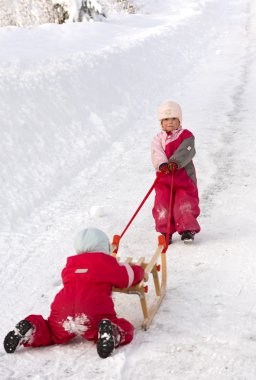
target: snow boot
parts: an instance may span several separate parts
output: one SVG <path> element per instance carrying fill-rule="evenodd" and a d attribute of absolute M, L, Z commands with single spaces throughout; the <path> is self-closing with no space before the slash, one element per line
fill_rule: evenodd
<path fill-rule="evenodd" d="M 33 326 L 29 321 L 25 320 L 21 320 L 15 327 L 15 329 L 9 332 L 6 336 L 4 340 L 4 348 L 7 353 L 13 353 L 16 349 L 19 346 L 23 343 L 24 343 L 28 342 L 33 332 Z"/>
<path fill-rule="evenodd" d="M 183 232 L 181 236 L 181 240 L 185 241 L 184 242 L 184 243 L 188 243 L 193 242 L 195 233 L 196 232 L 187 230 Z"/>
<path fill-rule="evenodd" d="M 102 319 L 98 327 L 98 333 L 97 350 L 98 354 L 101 358 L 105 358 L 109 357 L 112 353 L 115 347 L 117 347 L 119 343 L 120 339 L 120 335 L 118 331 L 118 327 L 112 324 L 110 320 L 108 319 Z"/>

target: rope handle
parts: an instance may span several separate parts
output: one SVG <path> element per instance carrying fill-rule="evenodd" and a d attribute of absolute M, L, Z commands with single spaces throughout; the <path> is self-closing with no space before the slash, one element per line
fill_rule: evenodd
<path fill-rule="evenodd" d="M 168 218 L 166 234 L 166 238 L 164 252 L 166 252 L 168 248 L 170 235 L 171 227 L 171 220 L 172 214 L 171 216 L 172 211 L 173 195 L 173 179 L 174 175 L 173 174 L 173 170 L 171 173 L 171 183 L 170 194 L 169 203 Z"/>
<path fill-rule="evenodd" d="M 117 254 L 119 247 L 120 241 L 131 224 L 148 198 L 151 193 L 155 187 L 157 183 L 165 173 L 160 172 L 140 204 L 135 212 L 122 232 L 121 235 L 114 235 L 112 244 L 113 248 L 113 252 L 111 253 L 115 256 Z M 172 204 L 173 198 L 173 170 L 171 173 L 171 184 L 170 197 L 169 204 L 168 219 L 166 235 L 164 252 L 166 252 L 168 248 L 169 238 L 170 237 L 171 221 Z"/>
<path fill-rule="evenodd" d="M 119 247 L 119 244 L 121 239 L 124 235 L 127 230 L 137 215 L 149 196 L 155 187 L 157 183 L 164 174 L 165 173 L 160 172 L 156 179 L 154 181 L 152 185 L 145 196 L 137 209 L 124 229 L 121 234 L 122 235 L 114 235 L 112 244 L 113 250 L 113 255 L 116 255 L 118 251 Z"/>
<path fill-rule="evenodd" d="M 161 173 L 160 171 L 160 175 L 157 177 L 152 185 L 145 196 L 134 214 L 123 231 L 120 236 L 120 240 L 121 239 L 131 224 L 135 218 L 146 201 L 149 196 L 164 173 Z"/>

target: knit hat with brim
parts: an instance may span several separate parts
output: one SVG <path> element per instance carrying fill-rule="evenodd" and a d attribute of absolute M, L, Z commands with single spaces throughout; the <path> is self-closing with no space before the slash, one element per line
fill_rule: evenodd
<path fill-rule="evenodd" d="M 78 254 L 88 252 L 102 252 L 108 254 L 110 253 L 110 243 L 108 238 L 106 234 L 102 231 L 96 228 L 88 228 L 83 230 L 78 233 L 75 239 L 74 245 L 76 253 Z"/>
<path fill-rule="evenodd" d="M 165 102 L 159 106 L 158 111 L 158 117 L 159 121 L 169 118 L 178 118 L 180 122 L 181 125 L 182 123 L 182 111 L 180 106 L 178 103 L 171 101 L 167 101 Z"/>

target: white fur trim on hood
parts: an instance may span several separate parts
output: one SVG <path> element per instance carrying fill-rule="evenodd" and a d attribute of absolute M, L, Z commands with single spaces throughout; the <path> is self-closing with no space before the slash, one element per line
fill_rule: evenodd
<path fill-rule="evenodd" d="M 108 238 L 106 234 L 102 231 L 96 228 L 88 228 L 79 232 L 75 239 L 74 245 L 76 253 L 78 254 L 88 252 L 102 252 L 108 254 L 110 253 L 110 243 Z"/>

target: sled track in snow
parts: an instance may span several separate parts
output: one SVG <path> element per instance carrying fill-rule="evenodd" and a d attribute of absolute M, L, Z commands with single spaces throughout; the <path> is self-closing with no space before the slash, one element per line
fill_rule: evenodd
<path fill-rule="evenodd" d="M 219 193 L 226 190 L 233 183 L 233 179 L 237 176 L 234 170 L 235 150 L 233 144 L 239 137 L 243 130 L 242 126 L 245 111 L 243 98 L 248 84 L 250 70 L 252 62 L 251 53 L 251 45 L 250 40 L 252 20 L 251 19 L 251 3 L 249 2 L 246 10 L 247 18 L 245 28 L 246 32 L 247 44 L 245 51 L 244 61 L 240 68 L 239 77 L 240 75 L 239 85 L 234 88 L 233 95 L 231 96 L 232 106 L 230 112 L 226 115 L 227 119 L 223 127 L 224 129 L 222 136 L 222 148 L 214 155 L 214 160 L 217 164 L 217 171 L 213 182 L 214 183 L 207 187 L 201 198 L 201 202 L 203 205 L 202 217 L 208 217 L 215 203 L 215 200 Z"/>

